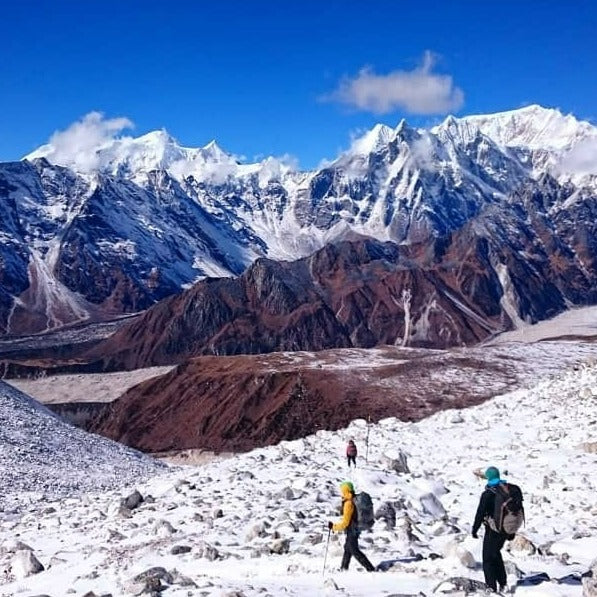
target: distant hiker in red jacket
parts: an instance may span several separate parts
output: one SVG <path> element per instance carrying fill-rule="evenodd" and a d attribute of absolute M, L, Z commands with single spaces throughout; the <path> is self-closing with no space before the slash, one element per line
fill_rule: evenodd
<path fill-rule="evenodd" d="M 351 461 L 356 468 L 357 447 L 351 438 L 348 443 L 346 451 L 348 466 L 350 469 Z"/>

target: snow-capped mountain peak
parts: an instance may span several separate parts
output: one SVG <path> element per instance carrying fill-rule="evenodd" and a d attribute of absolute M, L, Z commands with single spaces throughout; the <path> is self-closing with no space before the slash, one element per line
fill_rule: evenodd
<path fill-rule="evenodd" d="M 184 147 L 164 129 L 152 131 L 138 137 L 125 136 L 98 140 L 95 145 L 91 142 L 79 143 L 74 142 L 66 146 L 58 140 L 44 145 L 23 158 L 30 161 L 44 157 L 51 163 L 67 167 L 79 173 L 86 174 L 106 173 L 115 176 L 133 179 L 139 182 L 146 180 L 148 173 L 157 170 L 166 170 L 174 177 L 180 179 L 193 176 L 197 179 L 213 180 L 214 176 L 218 179 L 235 174 L 238 160 L 235 156 L 225 151 L 213 140 L 202 147 L 194 148 Z"/>
<path fill-rule="evenodd" d="M 390 141 L 394 139 L 396 135 L 396 131 L 390 127 L 386 125 L 378 123 L 370 130 L 355 140 L 351 146 L 350 153 L 354 154 L 367 155 L 378 151 L 387 145 Z"/>
<path fill-rule="evenodd" d="M 503 147 L 523 147 L 530 150 L 561 150 L 569 148 L 576 141 L 586 136 L 597 134 L 597 129 L 586 121 L 579 121 L 571 114 L 565 115 L 557 109 L 547 108 L 535 104 L 523 108 L 492 114 L 473 115 L 459 119 L 449 116 L 437 129 L 453 126 L 455 122 L 464 127 L 474 127 Z"/>

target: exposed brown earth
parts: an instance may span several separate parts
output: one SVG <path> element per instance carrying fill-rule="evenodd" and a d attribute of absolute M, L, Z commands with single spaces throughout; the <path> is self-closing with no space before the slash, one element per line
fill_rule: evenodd
<path fill-rule="evenodd" d="M 473 344 L 510 325 L 510 319 L 500 306 L 501 288 L 497 276 L 489 266 L 488 253 L 474 244 L 458 256 L 447 251 L 435 262 L 432 248 L 420 246 L 403 246 L 366 240 L 329 245 L 307 258 L 292 262 L 275 262 L 261 258 L 237 279 L 207 279 L 182 294 L 163 301 L 83 356 L 87 362 L 96 362 L 97 370 L 130 369 L 181 362 L 187 358 L 206 354 L 223 355 L 352 347 L 371 347 L 382 344 L 440 348 Z"/>
<path fill-rule="evenodd" d="M 462 408 L 476 404 L 532 379 L 533 372 L 540 368 L 543 375 L 556 371 L 586 355 L 595 354 L 594 345 L 546 343 L 535 347 L 482 347 L 476 349 L 437 351 L 385 347 L 369 350 L 345 349 L 324 351 L 317 353 L 275 353 L 267 355 L 224 357 L 200 357 L 181 365 L 166 375 L 146 381 L 131 389 L 105 409 L 90 429 L 96 432 L 144 451 L 159 452 L 197 448 L 216 451 L 239 451 L 301 437 L 322 429 L 337 429 L 345 426 L 354 419 L 371 417 L 374 421 L 391 416 L 413 422 L 445 408 Z"/>

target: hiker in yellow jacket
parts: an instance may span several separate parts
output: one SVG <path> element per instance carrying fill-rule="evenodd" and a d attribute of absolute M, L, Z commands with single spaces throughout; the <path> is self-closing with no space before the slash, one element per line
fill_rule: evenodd
<path fill-rule="evenodd" d="M 329 529 L 338 532 L 346 531 L 346 538 L 341 566 L 341 570 L 348 570 L 351 557 L 354 556 L 361 565 L 368 571 L 375 571 L 374 567 L 364 554 L 359 548 L 358 543 L 358 537 L 359 533 L 358 524 L 358 512 L 354 502 L 354 485 L 350 482 L 343 482 L 340 486 L 340 490 L 342 498 L 342 519 L 334 524 L 331 520 L 328 524 Z"/>

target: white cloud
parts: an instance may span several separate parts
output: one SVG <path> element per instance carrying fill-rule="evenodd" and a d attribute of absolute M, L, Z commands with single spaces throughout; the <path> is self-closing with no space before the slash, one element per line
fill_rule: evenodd
<path fill-rule="evenodd" d="M 87 172 L 96 169 L 99 164 L 98 150 L 110 142 L 123 130 L 133 127 L 133 123 L 128 118 L 122 117 L 106 119 L 102 113 L 94 111 L 84 116 L 81 120 L 75 122 L 63 131 L 56 131 L 50 139 L 47 145 L 41 148 L 35 154 L 42 155 L 55 164 L 72 167 L 79 171 Z"/>
<path fill-rule="evenodd" d="M 586 175 L 597 174 L 597 137 L 588 137 L 578 142 L 564 157 L 560 165 L 560 170 L 564 173 L 572 173 L 580 175 Z"/>
<path fill-rule="evenodd" d="M 410 71 L 397 70 L 384 75 L 378 75 L 369 68 L 363 68 L 354 79 L 349 77 L 343 79 L 335 91 L 325 96 L 322 100 L 337 102 L 360 110 L 383 114 L 401 109 L 413 114 L 437 114 L 458 110 L 464 103 L 464 92 L 454 85 L 452 77 L 432 72 L 435 62 L 435 57 L 430 51 L 426 51 L 421 65 Z"/>
<path fill-rule="evenodd" d="M 263 188 L 272 180 L 277 181 L 281 180 L 286 173 L 297 171 L 299 164 L 297 158 L 289 154 L 283 154 L 282 156 L 276 157 L 268 157 L 263 161 L 258 174 L 259 186 Z"/>

